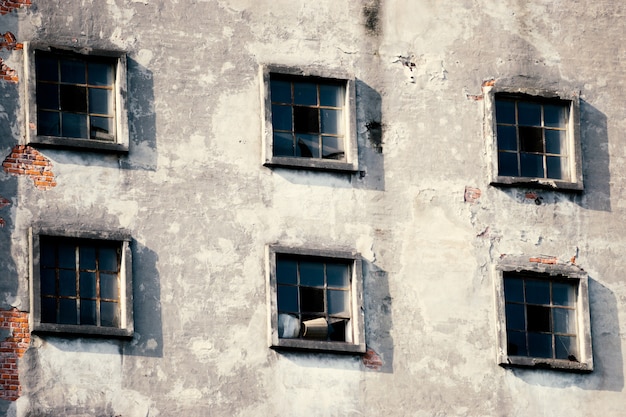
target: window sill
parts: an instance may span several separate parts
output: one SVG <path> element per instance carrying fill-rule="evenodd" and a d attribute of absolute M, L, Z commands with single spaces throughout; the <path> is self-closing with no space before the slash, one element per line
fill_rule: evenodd
<path fill-rule="evenodd" d="M 36 139 L 30 141 L 29 145 L 36 147 L 45 147 L 63 149 L 77 149 L 94 151 L 99 152 L 106 152 L 127 153 L 129 150 L 128 145 L 112 141 L 107 141 L 94 139 L 72 138 L 49 136 L 36 136 Z"/>
<path fill-rule="evenodd" d="M 569 372 L 589 373 L 593 371 L 593 366 L 587 363 L 580 363 L 582 362 L 555 359 L 514 356 L 509 356 L 504 360 L 507 362 L 501 362 L 499 365 L 506 368 L 511 367 L 543 369 L 557 370 Z"/>
<path fill-rule="evenodd" d="M 265 162 L 263 166 L 272 167 L 280 167 L 296 169 L 333 171 L 354 173 L 358 171 L 358 167 L 354 164 L 347 162 L 338 161 L 334 160 L 290 157 L 274 157 L 270 160 Z"/>
<path fill-rule="evenodd" d="M 51 334 L 67 334 L 91 337 L 109 337 L 132 338 L 134 333 L 132 328 L 99 327 L 97 326 L 63 324 L 48 323 L 40 323 L 32 325 L 32 333 Z"/>
<path fill-rule="evenodd" d="M 584 191 L 584 187 L 582 182 L 572 182 L 553 179 L 549 179 L 525 177 L 509 177 L 497 176 L 491 183 L 490 185 L 507 187 L 522 186 L 527 186 L 553 190 L 580 192 Z"/>
<path fill-rule="evenodd" d="M 296 350 L 319 351 L 349 354 L 363 354 L 366 352 L 366 348 L 365 344 L 356 344 L 345 342 L 335 342 L 310 340 L 292 339 L 278 339 L 277 343 L 274 343 L 271 347 L 278 350 Z"/>

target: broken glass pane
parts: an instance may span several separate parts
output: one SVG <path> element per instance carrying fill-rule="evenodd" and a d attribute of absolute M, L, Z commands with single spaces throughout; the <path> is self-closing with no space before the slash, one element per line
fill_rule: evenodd
<path fill-rule="evenodd" d="M 62 111 L 82 113 L 87 113 L 88 108 L 87 103 L 87 90 L 85 87 L 73 85 L 60 85 L 60 106 Z"/>
<path fill-rule="evenodd" d="M 527 330 L 537 332 L 551 332 L 550 317 L 550 308 L 548 307 L 532 305 L 526 305 L 527 315 Z"/>
<path fill-rule="evenodd" d="M 573 361 L 579 361 L 578 354 L 578 349 L 576 337 L 572 336 L 563 336 L 555 335 L 555 357 L 558 359 L 563 359 Z"/>
<path fill-rule="evenodd" d="M 300 287 L 300 291 L 301 309 L 302 312 L 317 313 L 324 313 L 324 290 L 319 288 Z"/>
<path fill-rule="evenodd" d="M 519 129 L 520 149 L 524 152 L 535 152 L 540 153 L 544 152 L 542 132 L 542 128 L 519 126 L 518 129 Z"/>
<path fill-rule="evenodd" d="M 343 139 L 333 136 L 322 136 L 322 158 L 327 159 L 343 160 L 345 153 L 343 149 Z"/>
<path fill-rule="evenodd" d="M 294 114 L 294 131 L 298 133 L 320 133 L 319 116 L 319 109 L 315 108 L 297 106 L 293 108 Z"/>
<path fill-rule="evenodd" d="M 110 117 L 104 117 L 90 116 L 90 139 L 113 140 L 114 119 Z"/>
<path fill-rule="evenodd" d="M 340 342 L 346 341 L 346 328 L 347 320 L 340 320 L 332 319 L 329 325 L 329 333 L 328 338 L 332 341 L 342 341 Z"/>

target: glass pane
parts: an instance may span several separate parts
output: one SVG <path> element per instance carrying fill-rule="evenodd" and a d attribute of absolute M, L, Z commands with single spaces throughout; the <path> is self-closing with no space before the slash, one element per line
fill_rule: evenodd
<path fill-rule="evenodd" d="M 311 157 L 318 158 L 320 157 L 319 150 L 319 135 L 314 135 L 298 134 L 296 137 L 297 141 L 296 156 L 303 157 Z"/>
<path fill-rule="evenodd" d="M 92 116 L 90 119 L 90 139 L 110 140 L 114 139 L 114 118 Z"/>
<path fill-rule="evenodd" d="M 289 133 L 280 133 L 274 132 L 273 141 L 273 156 L 294 156 L 293 134 Z"/>
<path fill-rule="evenodd" d="M 56 302 L 56 298 L 45 298 L 45 297 L 41 299 L 41 322 L 48 323 L 56 323 L 57 321 Z"/>
<path fill-rule="evenodd" d="M 61 110 L 68 112 L 74 112 L 87 113 L 87 88 L 73 85 L 60 85 L 60 100 Z"/>
<path fill-rule="evenodd" d="M 88 63 L 88 81 L 90 85 L 103 86 L 112 86 L 114 78 L 113 65 L 104 63 Z"/>
<path fill-rule="evenodd" d="M 295 106 L 297 107 L 293 107 L 294 115 L 294 131 L 300 133 L 319 133 L 320 129 L 319 122 L 319 109 L 315 108 Z"/>
<path fill-rule="evenodd" d="M 76 275 L 75 271 L 71 270 L 59 270 L 59 295 L 66 296 L 76 296 Z"/>
<path fill-rule="evenodd" d="M 569 284 L 556 282 L 552 284 L 552 296 L 554 305 L 565 306 L 575 306 L 576 302 L 576 290 L 575 286 Z"/>
<path fill-rule="evenodd" d="M 526 305 L 527 319 L 527 331 L 544 332 L 551 332 L 550 317 L 550 308 L 548 307 L 532 305 Z"/>
<path fill-rule="evenodd" d="M 37 54 L 36 57 L 36 74 L 37 80 L 54 81 L 58 81 L 58 63 L 57 59 L 45 55 Z"/>
<path fill-rule="evenodd" d="M 317 91 L 316 84 L 312 83 L 300 82 L 294 82 L 294 104 L 311 105 L 317 105 Z"/>
<path fill-rule="evenodd" d="M 497 134 L 498 150 L 508 150 L 517 151 L 517 147 L 516 126 L 505 126 L 497 125 Z"/>
<path fill-rule="evenodd" d="M 575 310 L 571 309 L 559 308 L 552 308 L 553 318 L 554 332 L 559 333 L 576 334 L 577 327 L 576 324 L 576 317 Z"/>
<path fill-rule="evenodd" d="M 108 302 L 101 302 L 100 322 L 101 326 L 110 327 L 119 327 L 119 307 L 118 303 Z"/>
<path fill-rule="evenodd" d="M 543 304 L 550 305 L 550 281 L 526 280 L 525 284 L 526 286 L 526 302 L 533 304 Z"/>
<path fill-rule="evenodd" d="M 324 312 L 324 290 L 320 288 L 316 288 L 300 287 L 300 292 L 301 312 L 320 313 Z"/>
<path fill-rule="evenodd" d="M 326 264 L 327 285 L 330 287 L 341 287 L 345 288 L 349 287 L 350 283 L 350 269 L 349 265 L 339 264 Z"/>
<path fill-rule="evenodd" d="M 319 85 L 320 97 L 320 105 L 323 106 L 339 107 L 343 107 L 344 100 L 343 87 L 338 85 Z"/>
<path fill-rule="evenodd" d="M 116 248 L 112 247 L 100 247 L 99 252 L 99 271 L 112 271 L 117 272 L 119 267 Z"/>
<path fill-rule="evenodd" d="M 566 359 L 572 361 L 579 361 L 578 353 L 577 338 L 570 336 L 555 336 L 555 355 L 557 359 Z"/>
<path fill-rule="evenodd" d="M 282 259 L 278 258 L 276 262 L 276 278 L 278 283 L 297 284 L 297 261 L 290 259 Z"/>
<path fill-rule="evenodd" d="M 302 261 L 299 263 L 300 271 L 300 285 L 313 286 L 324 287 L 324 264 L 319 262 L 310 262 Z"/>
<path fill-rule="evenodd" d="M 59 299 L 59 312 L 58 323 L 63 324 L 77 324 L 77 307 L 75 299 Z"/>
<path fill-rule="evenodd" d="M 88 137 L 87 124 L 87 114 L 62 113 L 62 131 L 61 135 L 65 137 L 86 138 Z"/>
<path fill-rule="evenodd" d="M 523 280 L 519 278 L 505 277 L 504 282 L 504 286 L 505 298 L 508 303 L 512 301 L 517 302 L 524 302 L 523 287 Z"/>
<path fill-rule="evenodd" d="M 43 269 L 43 267 L 40 271 L 40 280 L 41 284 L 40 286 L 41 294 L 46 295 L 56 295 L 56 273 L 54 269 Z"/>
<path fill-rule="evenodd" d="M 346 341 L 346 325 L 349 320 L 332 320 L 330 324 L 328 329 L 329 333 L 328 336 L 329 340 L 334 341 Z"/>
<path fill-rule="evenodd" d="M 331 315 L 335 315 L 349 317 L 350 313 L 349 291 L 335 290 L 327 290 L 328 314 Z"/>
<path fill-rule="evenodd" d="M 56 266 L 55 252 L 56 253 L 54 245 L 42 239 L 40 245 L 40 266 L 45 267 L 47 266 L 52 267 Z"/>
<path fill-rule="evenodd" d="M 501 176 L 519 176 L 518 167 L 517 153 L 505 152 L 498 152 L 498 174 Z"/>
<path fill-rule="evenodd" d="M 329 136 L 322 136 L 322 158 L 327 159 L 344 160 L 345 154 L 343 147 L 343 138 L 339 137 Z"/>
<path fill-rule="evenodd" d="M 567 110 L 565 106 L 559 105 L 546 104 L 544 107 L 544 125 L 548 127 L 565 127 L 567 123 Z"/>
<path fill-rule="evenodd" d="M 526 177 L 531 177 L 544 178 L 543 161 L 543 156 L 541 155 L 522 153 L 520 156 L 521 172 L 521 176 Z"/>
<path fill-rule="evenodd" d="M 549 130 L 545 130 L 546 149 L 546 153 L 557 154 L 566 154 L 566 148 L 565 150 L 566 140 L 566 131 L 562 130 Z"/>
<path fill-rule="evenodd" d="M 117 275 L 100 273 L 100 297 L 113 300 L 119 300 L 118 279 Z"/>
<path fill-rule="evenodd" d="M 550 334 L 528 333 L 528 344 L 529 356 L 533 357 L 548 358 L 553 358 L 552 349 L 552 337 Z"/>
<path fill-rule="evenodd" d="M 340 110 L 321 109 L 321 130 L 323 134 L 343 134 L 343 126 L 342 111 Z"/>
<path fill-rule="evenodd" d="M 47 112 L 38 112 L 38 121 L 37 125 L 38 129 L 38 135 L 51 136 L 60 136 L 60 132 L 59 113 Z"/>
<path fill-rule="evenodd" d="M 541 128 L 519 126 L 518 128 L 519 132 L 520 146 L 521 151 L 528 152 L 534 152 L 543 153 L 544 151 L 542 132 Z"/>
<path fill-rule="evenodd" d="M 96 300 L 85 300 L 81 299 L 80 306 L 80 324 L 85 325 L 97 325 L 96 316 Z"/>
<path fill-rule="evenodd" d="M 37 105 L 40 110 L 43 109 L 59 110 L 59 92 L 57 84 L 52 84 L 38 83 L 36 89 L 36 95 Z"/>
<path fill-rule="evenodd" d="M 291 83 L 286 81 L 280 81 L 272 80 L 271 82 L 270 80 L 271 100 L 272 102 L 291 103 Z"/>
<path fill-rule="evenodd" d="M 89 112 L 92 113 L 107 115 L 113 115 L 113 97 L 112 90 L 105 89 L 89 88 Z"/>
<path fill-rule="evenodd" d="M 279 285 L 277 290 L 278 304 L 278 310 L 281 312 L 299 312 L 298 303 L 298 294 L 297 287 L 293 286 L 287 286 Z"/>
<path fill-rule="evenodd" d="M 541 105 L 537 103 L 518 102 L 518 124 L 528 126 L 541 126 Z"/>
<path fill-rule="evenodd" d="M 79 269 L 87 269 L 96 270 L 96 251 L 94 246 L 90 245 L 84 245 L 84 244 L 79 247 Z"/>
<path fill-rule="evenodd" d="M 73 60 L 60 60 L 61 76 L 61 81 L 69 83 L 84 84 L 86 83 L 86 69 L 85 62 L 81 61 Z"/>
<path fill-rule="evenodd" d="M 292 106 L 272 105 L 272 126 L 274 130 L 279 130 L 292 131 Z"/>
<path fill-rule="evenodd" d="M 515 105 L 513 101 L 496 100 L 496 119 L 497 123 L 511 124 L 515 124 Z"/>
<path fill-rule="evenodd" d="M 76 267 L 75 250 L 75 246 L 65 243 L 60 243 L 57 245 L 58 251 L 58 260 L 60 268 L 72 268 L 72 269 Z"/>
<path fill-rule="evenodd" d="M 79 289 L 81 298 L 96 298 L 96 274 L 93 272 L 80 272 L 80 285 Z"/>
<path fill-rule="evenodd" d="M 526 334 L 521 332 L 507 332 L 507 351 L 508 355 L 519 356 L 529 356 L 526 348 Z"/>
<path fill-rule="evenodd" d="M 547 174 L 547 178 L 559 179 L 563 179 L 567 177 L 565 170 L 566 166 L 565 162 L 565 158 L 546 156 Z"/>
<path fill-rule="evenodd" d="M 506 303 L 506 326 L 507 330 L 517 330 L 526 331 L 525 324 L 524 306 L 521 304 L 514 304 Z"/>

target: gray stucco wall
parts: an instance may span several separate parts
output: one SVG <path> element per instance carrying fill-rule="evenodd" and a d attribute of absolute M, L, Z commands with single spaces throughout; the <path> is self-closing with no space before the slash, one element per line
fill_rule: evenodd
<path fill-rule="evenodd" d="M 130 152 L 124 155 L 68 150 L 39 149 L 51 162 L 57 186 L 42 191 L 27 177 L 0 172 L 0 195 L 11 202 L 0 210 L 5 225 L 0 230 L 0 308 L 28 311 L 28 228 L 37 222 L 90 230 L 128 229 L 132 234 L 135 334 L 132 340 L 98 339 L 33 335 L 29 349 L 19 361 L 21 398 L 0 405 L 8 416 L 436 416 L 622 416 L 624 402 L 625 289 L 620 252 L 625 242 L 625 157 L 623 101 L 624 7 L 617 2 L 585 2 L 492 0 L 268 1 L 238 0 L 173 1 L 161 0 L 33 0 L 32 6 L 0 16 L 0 32 L 12 31 L 20 42 L 127 51 Z M 496 364 L 496 314 L 491 268 L 503 254 L 573 260 L 588 272 L 595 369 L 589 374 L 502 368 Z M 273 244 L 359 251 L 363 258 L 366 343 L 383 360 L 379 370 L 365 365 L 360 356 L 278 351 L 268 349 L 265 246 Z M 542 88 L 580 90 L 584 192 L 568 193 L 527 187 L 499 188 L 489 185 L 489 156 L 483 126 L 482 82 L 521 79 Z M 263 167 L 259 67 L 262 63 L 347 70 L 356 76 L 359 172 L 352 175 Z M 0 150 L 3 160 L 24 138 L 24 79 L 18 83 L 0 82 Z M 21 76 L 24 70 L 22 51 L 2 51 L 0 57 Z M 474 202 L 463 199 L 466 186 L 481 190 Z"/>

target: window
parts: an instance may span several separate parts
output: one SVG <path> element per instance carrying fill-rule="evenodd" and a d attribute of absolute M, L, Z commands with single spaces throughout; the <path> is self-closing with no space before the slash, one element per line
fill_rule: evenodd
<path fill-rule="evenodd" d="M 264 163 L 269 166 L 286 166 L 298 168 L 356 171 L 358 163 L 354 115 L 354 78 L 339 74 L 321 74 L 303 76 L 301 71 L 277 67 L 263 67 L 265 110 L 265 152 Z"/>
<path fill-rule="evenodd" d="M 31 143 L 53 146 L 74 147 L 84 147 L 106 150 L 127 150 L 128 140 L 125 104 L 121 98 L 125 96 L 125 60 L 123 56 L 95 55 L 83 55 L 66 51 L 50 50 L 34 50 L 25 55 L 34 61 L 30 69 L 34 75 L 29 79 L 30 91 L 32 101 L 37 105 L 29 112 L 31 131 L 28 138 Z"/>
<path fill-rule="evenodd" d="M 362 291 L 361 293 L 362 277 L 360 257 L 355 253 L 294 249 L 271 246 L 269 250 L 269 283 L 271 328 L 271 347 L 306 349 L 346 352 L 365 352 L 364 332 L 361 306 Z"/>
<path fill-rule="evenodd" d="M 498 184 L 532 184 L 552 188 L 579 190 L 583 188 L 580 153 L 578 96 L 574 94 L 564 95 L 532 90 L 510 90 L 497 88 L 485 94 L 487 109 L 487 130 L 493 141 L 493 174 L 492 182 Z"/>
<path fill-rule="evenodd" d="M 500 329 L 499 363 L 504 366 L 523 366 L 560 369 L 575 371 L 591 371 L 593 367 L 589 322 L 587 276 L 581 271 L 556 267 L 548 272 L 505 270 L 499 272 L 497 289 Z"/>
<path fill-rule="evenodd" d="M 97 238 L 93 235 L 70 233 L 61 234 L 52 231 L 40 232 L 35 231 L 32 236 L 32 287 L 33 291 L 31 311 L 33 312 L 33 331 L 41 331 L 128 336 L 132 335 L 133 330 L 132 313 L 132 298 L 129 238 L 120 236 L 109 236 L 105 239 Z"/>

